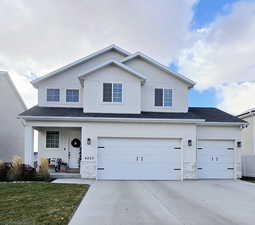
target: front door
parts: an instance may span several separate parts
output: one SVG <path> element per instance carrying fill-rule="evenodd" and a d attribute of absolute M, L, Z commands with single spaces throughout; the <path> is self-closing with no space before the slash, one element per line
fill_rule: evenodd
<path fill-rule="evenodd" d="M 68 154 L 69 162 L 69 168 L 73 168 L 75 169 L 79 168 L 80 162 L 80 155 L 81 147 L 80 143 L 81 138 L 80 134 L 80 130 L 73 130 L 70 132 L 69 143 L 69 150 Z"/>

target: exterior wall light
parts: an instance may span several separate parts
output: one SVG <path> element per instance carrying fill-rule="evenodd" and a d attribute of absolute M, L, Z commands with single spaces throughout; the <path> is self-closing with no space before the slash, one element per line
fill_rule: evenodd
<path fill-rule="evenodd" d="M 190 138 L 188 141 L 188 146 L 192 146 L 192 140 Z"/>
<path fill-rule="evenodd" d="M 240 141 L 237 142 L 237 147 L 240 148 L 242 147 L 242 142 Z"/>
<path fill-rule="evenodd" d="M 87 138 L 87 145 L 91 145 L 91 138 Z"/>

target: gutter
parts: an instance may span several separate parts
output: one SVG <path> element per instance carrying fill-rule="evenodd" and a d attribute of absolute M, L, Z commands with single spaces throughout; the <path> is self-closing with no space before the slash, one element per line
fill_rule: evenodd
<path fill-rule="evenodd" d="M 130 123 L 128 122 L 145 123 L 177 123 L 192 124 L 205 122 L 205 120 L 203 119 L 163 119 L 143 118 L 117 118 L 93 117 L 53 117 L 33 116 L 18 116 L 18 119 L 23 119 L 29 121 L 39 121 L 37 120 L 44 121 L 66 121 L 95 122 L 125 122 Z"/>
<path fill-rule="evenodd" d="M 254 110 L 251 110 L 251 111 L 241 114 L 236 117 L 239 117 L 241 119 L 248 118 L 246 117 L 253 116 L 255 114 Z"/>
<path fill-rule="evenodd" d="M 131 122 L 140 123 L 169 123 L 194 124 L 204 126 L 236 126 L 240 127 L 247 126 L 247 123 L 243 122 L 207 122 L 203 119 L 164 119 L 142 118 L 116 118 L 94 117 L 57 117 L 29 116 L 19 116 L 18 119 L 23 119 L 29 121 L 63 121 L 84 122 L 112 122 L 119 123 L 117 122 L 133 123 Z"/>
<path fill-rule="evenodd" d="M 204 126 L 237 126 L 243 128 L 243 126 L 247 126 L 248 124 L 244 122 L 204 122 L 200 123 L 196 123 L 199 125 Z"/>

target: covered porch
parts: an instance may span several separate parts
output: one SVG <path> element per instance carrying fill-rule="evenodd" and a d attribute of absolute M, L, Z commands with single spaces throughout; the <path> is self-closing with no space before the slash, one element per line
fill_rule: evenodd
<path fill-rule="evenodd" d="M 33 121 L 25 123 L 25 163 L 34 166 L 34 145 L 38 144 L 38 159 L 45 158 L 49 160 L 49 164 L 50 172 L 52 176 L 72 177 L 73 176 L 80 175 L 80 171 L 82 156 L 82 133 L 83 129 L 81 125 L 71 123 L 67 123 L 45 122 L 42 121 L 38 122 Z M 38 133 L 38 143 L 34 142 L 34 133 L 36 130 Z"/>

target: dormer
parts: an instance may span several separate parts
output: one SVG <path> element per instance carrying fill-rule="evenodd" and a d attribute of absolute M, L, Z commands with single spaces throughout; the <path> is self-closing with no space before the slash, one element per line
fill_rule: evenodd
<path fill-rule="evenodd" d="M 135 71 L 128 67 L 123 64 L 116 61 L 109 61 L 85 73 L 79 77 L 81 83 L 84 88 L 84 95 L 83 97 L 84 101 L 83 105 L 84 105 L 83 111 L 86 113 L 116 113 L 137 114 L 141 113 L 141 86 L 145 85 L 146 78 L 141 74 Z"/>

